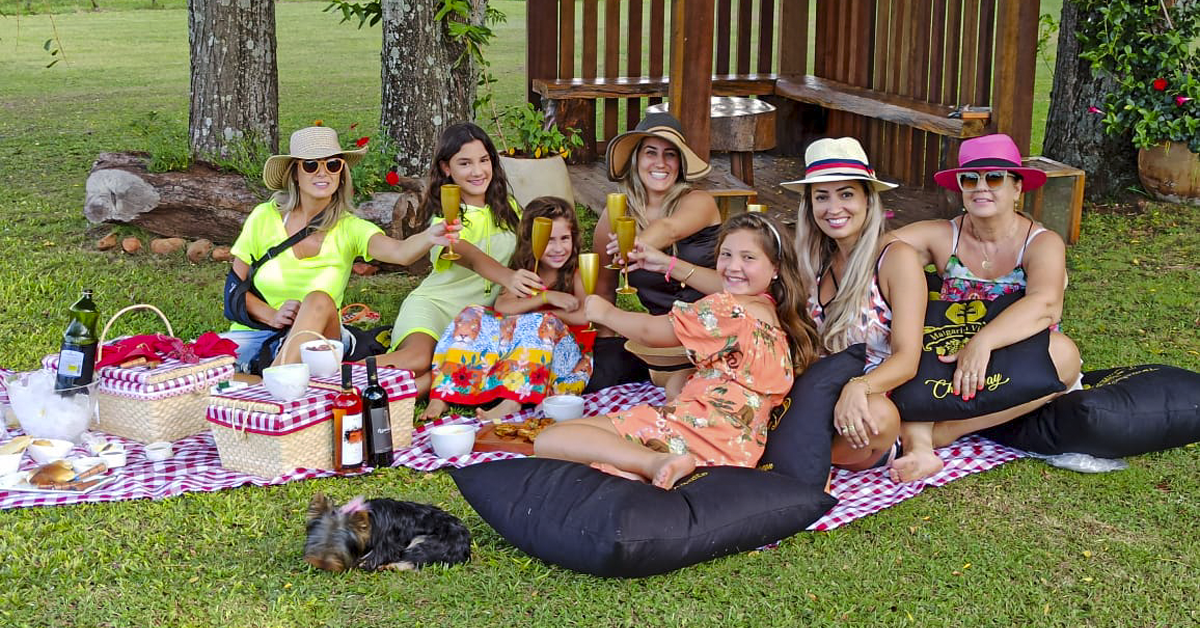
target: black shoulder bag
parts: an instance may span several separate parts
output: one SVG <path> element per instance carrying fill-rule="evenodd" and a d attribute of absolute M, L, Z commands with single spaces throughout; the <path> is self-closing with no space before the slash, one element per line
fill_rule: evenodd
<path fill-rule="evenodd" d="M 261 293 L 253 284 L 254 277 L 258 269 L 265 263 L 291 247 L 311 234 L 325 215 L 322 211 L 303 228 L 280 243 L 268 249 L 263 257 L 251 260 L 246 278 L 241 280 L 231 267 L 226 279 L 224 291 L 224 315 L 228 320 L 261 330 L 273 330 L 271 326 L 255 319 L 249 314 L 247 306 L 247 293 L 264 300 Z"/>

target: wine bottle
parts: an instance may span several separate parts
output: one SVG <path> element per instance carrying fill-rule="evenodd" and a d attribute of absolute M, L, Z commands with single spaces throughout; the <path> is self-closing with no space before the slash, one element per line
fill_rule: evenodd
<path fill-rule="evenodd" d="M 366 362 L 368 385 L 362 392 L 362 400 L 365 423 L 368 465 L 377 468 L 390 467 L 393 461 L 393 456 L 390 421 L 389 400 L 386 390 L 379 384 L 376 361 L 374 356 L 368 356 Z"/>
<path fill-rule="evenodd" d="M 358 470 L 362 467 L 364 455 L 364 438 L 362 404 L 360 397 L 352 382 L 352 364 L 342 364 L 342 390 L 334 399 L 333 411 L 334 465 L 335 470 L 341 472 Z"/>
<path fill-rule="evenodd" d="M 64 333 L 59 356 L 55 390 L 62 396 L 72 396 L 93 381 L 98 341 L 95 328 L 98 317 L 96 306 L 92 299 L 93 291 L 86 288 L 79 299 L 70 307 L 71 319 Z"/>

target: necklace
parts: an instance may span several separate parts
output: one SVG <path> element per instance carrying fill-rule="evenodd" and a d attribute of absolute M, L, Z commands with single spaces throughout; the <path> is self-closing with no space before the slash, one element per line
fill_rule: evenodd
<path fill-rule="evenodd" d="M 981 266 L 984 271 L 992 270 L 993 265 L 987 251 L 984 240 L 979 237 L 978 232 L 973 221 L 970 222 L 971 234 L 979 244 L 979 248 L 983 258 Z M 1020 225 L 1018 220 L 1006 235 L 996 239 L 993 243 L 1006 243 Z"/>

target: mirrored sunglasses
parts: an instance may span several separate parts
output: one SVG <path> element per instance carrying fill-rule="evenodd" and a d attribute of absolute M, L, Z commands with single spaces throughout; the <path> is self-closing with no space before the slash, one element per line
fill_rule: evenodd
<path fill-rule="evenodd" d="M 303 171 L 309 174 L 314 174 L 318 171 L 319 167 L 323 164 L 327 173 L 336 174 L 342 169 L 344 159 L 334 157 L 322 160 L 304 160 L 300 161 L 300 166 Z"/>
<path fill-rule="evenodd" d="M 1002 186 L 1005 180 L 1011 173 L 1005 170 L 996 170 L 982 173 L 971 171 L 965 171 L 957 173 L 957 178 L 960 188 L 965 191 L 974 189 L 977 187 L 981 177 L 984 181 L 988 189 L 996 189 Z"/>

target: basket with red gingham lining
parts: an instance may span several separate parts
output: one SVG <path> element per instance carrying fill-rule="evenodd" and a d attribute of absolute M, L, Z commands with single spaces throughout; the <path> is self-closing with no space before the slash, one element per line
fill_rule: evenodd
<path fill-rule="evenodd" d="M 0 405 L 7 405 L 10 403 L 7 388 L 7 377 L 13 373 L 11 370 L 0 368 Z"/>
<path fill-rule="evenodd" d="M 166 359 L 156 367 L 137 366 L 131 367 L 108 366 L 98 369 L 96 375 L 97 387 L 100 393 L 142 401 L 155 401 L 197 391 L 205 391 L 214 385 L 232 378 L 235 372 L 233 356 L 217 356 L 202 359 L 197 364 L 189 364 L 173 358 Z M 42 363 L 43 368 L 57 372 L 58 354 L 44 356 Z"/>

